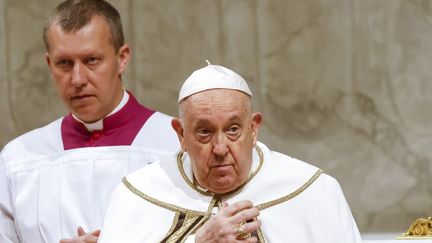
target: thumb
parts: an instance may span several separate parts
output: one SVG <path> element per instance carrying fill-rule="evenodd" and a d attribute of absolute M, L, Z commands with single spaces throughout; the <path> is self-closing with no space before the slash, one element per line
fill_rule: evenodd
<path fill-rule="evenodd" d="M 82 235 L 86 234 L 86 233 L 82 227 L 80 225 L 77 229 L 77 232 L 78 236 L 82 236 Z"/>

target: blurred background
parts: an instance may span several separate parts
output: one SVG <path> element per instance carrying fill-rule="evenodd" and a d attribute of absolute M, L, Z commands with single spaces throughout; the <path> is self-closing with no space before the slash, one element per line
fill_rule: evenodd
<path fill-rule="evenodd" d="M 432 0 L 177 0 L 111 0 L 121 13 L 127 42 L 132 46 L 133 57 L 124 77 L 126 86 L 144 105 L 172 115 L 177 115 L 177 93 L 183 81 L 193 70 L 206 66 L 205 60 L 231 68 L 240 74 L 248 81 L 254 95 L 254 109 L 264 114 L 264 124 L 259 139 L 272 148 L 320 167 L 339 181 L 362 233 L 387 232 L 403 233 L 417 217 L 432 216 L 432 67 Z M 32 129 L 42 126 L 67 113 L 57 95 L 44 58 L 45 50 L 41 36 L 42 24 L 60 1 L 48 0 L 0 0 L 0 148 L 13 138 Z"/>

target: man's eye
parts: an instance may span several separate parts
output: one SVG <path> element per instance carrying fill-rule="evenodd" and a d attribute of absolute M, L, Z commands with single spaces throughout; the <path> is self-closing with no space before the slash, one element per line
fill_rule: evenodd
<path fill-rule="evenodd" d="M 99 61 L 99 59 L 95 57 L 91 57 L 86 60 L 87 64 L 93 65 L 98 63 Z"/>
<path fill-rule="evenodd" d="M 198 135 L 202 136 L 206 136 L 210 134 L 210 130 L 205 128 L 201 128 L 203 129 L 198 129 L 197 131 Z"/>
<path fill-rule="evenodd" d="M 71 66 L 72 64 L 72 62 L 68 60 L 61 60 L 57 62 L 56 65 L 60 67 L 64 67 Z"/>
<path fill-rule="evenodd" d="M 235 134 L 239 132 L 240 131 L 240 127 L 238 126 L 233 126 L 229 128 L 228 132 L 231 134 Z"/>

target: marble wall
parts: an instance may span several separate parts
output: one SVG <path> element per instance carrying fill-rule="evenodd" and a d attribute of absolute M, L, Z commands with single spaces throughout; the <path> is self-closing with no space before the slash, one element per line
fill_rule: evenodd
<path fill-rule="evenodd" d="M 254 108 L 264 113 L 265 119 L 260 138 L 272 148 L 317 165 L 339 180 L 362 232 L 390 231 L 401 232 L 417 217 L 432 215 L 432 149 L 432 98 L 429 94 L 432 90 L 432 68 L 432 0 L 314 0 L 310 1 L 288 0 L 183 0 L 179 1 L 159 0 L 112 1 L 122 14 L 127 40 L 132 45 L 133 57 L 126 74 L 126 85 L 145 105 L 176 116 L 176 96 L 181 83 L 193 70 L 205 66 L 205 60 L 230 67 L 244 76 L 249 82 L 254 94 Z M 41 25 L 59 1 L 49 0 L 30 1 L 22 0 L 0 0 L 0 147 L 15 136 L 47 123 L 66 112 L 57 96 L 44 60 L 44 48 L 41 38 Z"/>

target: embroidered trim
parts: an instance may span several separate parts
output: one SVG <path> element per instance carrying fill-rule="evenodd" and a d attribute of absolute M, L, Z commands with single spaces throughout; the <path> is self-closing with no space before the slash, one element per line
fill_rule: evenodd
<path fill-rule="evenodd" d="M 171 204 L 160 201 L 147 195 L 140 191 L 132 185 L 130 183 L 125 176 L 122 180 L 123 183 L 131 192 L 147 201 L 156 205 L 167 209 L 175 212 L 179 211 L 188 214 L 200 215 L 204 216 L 208 214 L 207 212 L 203 212 L 199 211 L 191 210 L 184 208 Z"/>
<path fill-rule="evenodd" d="M 204 216 L 200 216 L 187 214 L 186 213 L 184 221 L 180 228 L 176 231 L 168 238 L 167 243 L 171 243 L 178 242 L 187 231 L 189 231 L 191 226 L 201 217 L 203 217 Z M 187 238 L 185 235 L 184 239 Z"/>
<path fill-rule="evenodd" d="M 257 235 L 258 241 L 260 243 L 265 243 L 265 240 L 261 227 L 256 231 Z"/>
<path fill-rule="evenodd" d="M 175 212 L 175 215 L 171 226 L 169 230 L 164 237 L 164 239 L 170 235 L 171 234 L 172 234 L 175 229 L 177 224 L 178 224 L 179 218 L 181 213 L 179 212 Z"/>
<path fill-rule="evenodd" d="M 207 215 L 206 215 L 190 230 L 186 235 L 181 242 L 181 243 L 185 242 L 187 238 L 190 234 L 194 234 L 199 227 L 203 224 L 211 217 L 213 208 L 216 204 L 217 203 L 217 199 L 216 198 L 212 198 L 212 201 L 211 201 L 207 210 Z"/>
<path fill-rule="evenodd" d="M 275 205 L 280 204 L 289 200 L 299 195 L 300 194 L 312 184 L 316 181 L 316 180 L 323 172 L 323 170 L 319 169 L 307 182 L 293 192 L 287 195 L 277 199 L 255 206 L 260 210 L 263 210 L 267 208 L 271 207 Z"/>

